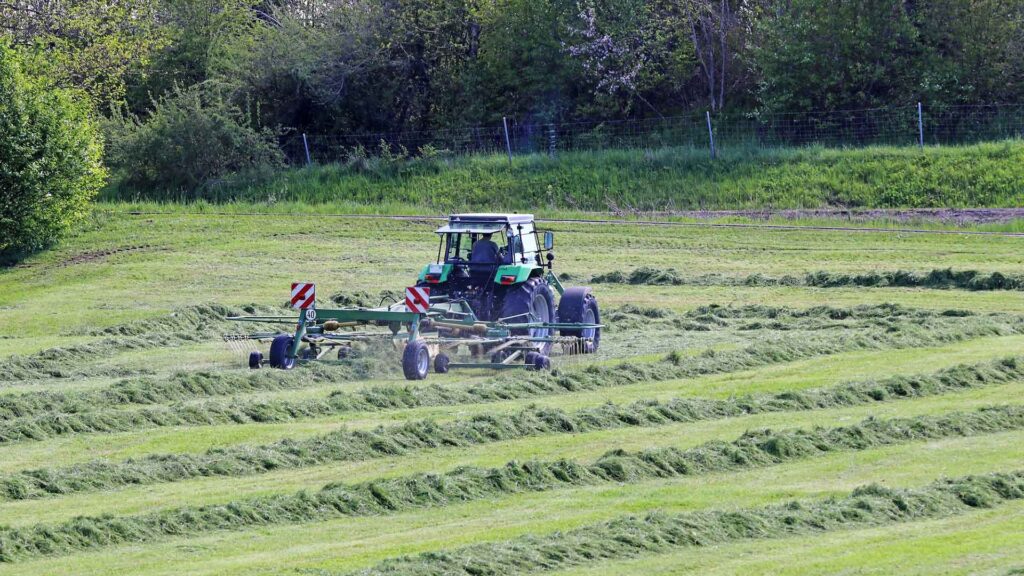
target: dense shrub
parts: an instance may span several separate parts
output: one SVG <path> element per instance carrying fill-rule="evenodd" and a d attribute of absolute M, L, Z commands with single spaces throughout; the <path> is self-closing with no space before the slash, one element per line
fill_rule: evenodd
<path fill-rule="evenodd" d="M 90 115 L 90 108 L 85 99 L 76 93 L 50 87 L 44 79 L 28 77 L 22 70 L 18 53 L 0 43 L 0 263 L 9 263 L 25 254 L 51 245 L 87 214 L 89 203 L 103 183 L 106 174 L 101 164 L 102 146 L 98 129 Z"/>
<path fill-rule="evenodd" d="M 144 119 L 131 116 L 117 116 L 108 125 L 109 150 L 108 159 L 124 186 L 129 189 L 170 191 L 178 198 L 197 197 L 201 189 L 230 174 L 280 166 L 284 162 L 272 130 L 256 127 L 249 114 L 228 99 L 217 89 L 208 85 L 199 85 L 188 89 L 176 88 L 168 95 L 154 102 L 152 113 Z"/>

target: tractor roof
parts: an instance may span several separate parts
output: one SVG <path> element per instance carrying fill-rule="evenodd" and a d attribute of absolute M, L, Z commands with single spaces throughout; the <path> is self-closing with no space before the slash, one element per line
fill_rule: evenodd
<path fill-rule="evenodd" d="M 531 214 L 513 214 L 491 213 L 467 213 L 463 214 L 453 214 L 449 216 L 449 222 L 469 221 L 476 222 L 481 222 L 483 221 L 515 224 L 524 223 L 530 223 L 534 221 L 534 216 Z"/>
<path fill-rule="evenodd" d="M 468 214 L 454 214 L 450 216 L 448 224 L 438 229 L 437 233 L 461 232 L 484 233 L 495 233 L 510 225 L 531 223 L 535 220 L 532 214 L 509 214 L 487 213 L 470 213 Z"/>

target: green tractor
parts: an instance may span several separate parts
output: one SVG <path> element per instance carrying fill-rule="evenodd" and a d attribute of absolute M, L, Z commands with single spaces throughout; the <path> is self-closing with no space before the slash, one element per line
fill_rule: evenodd
<path fill-rule="evenodd" d="M 229 341 L 270 341 L 269 359 L 265 362 L 261 351 L 250 351 L 249 367 L 293 368 L 298 361 L 316 361 L 335 349 L 339 359 L 346 357 L 353 343 L 388 338 L 401 352 L 404 377 L 416 381 L 426 377 L 433 359 L 434 372 L 444 373 L 457 368 L 524 368 L 541 370 L 551 368 L 549 353 L 557 343 L 565 354 L 585 354 L 597 352 L 600 341 L 600 314 L 596 297 L 585 287 L 564 288 L 553 273 L 553 236 L 549 231 L 539 235 L 531 215 L 455 214 L 437 232 L 440 236 L 437 261 L 424 267 L 415 286 L 406 287 L 405 300 L 378 307 L 317 308 L 315 284 L 307 282 L 292 283 L 291 304 L 299 316 L 229 316 L 229 320 L 294 326 L 294 332 L 278 331 L 232 336 Z M 467 349 L 476 362 L 454 362 L 455 355 Z"/>
<path fill-rule="evenodd" d="M 447 223 L 436 231 L 440 238 L 436 262 L 425 266 L 419 275 L 417 287 L 428 287 L 432 301 L 438 297 L 466 302 L 479 320 L 505 323 L 600 324 L 600 312 L 596 298 L 588 287 L 563 287 L 553 272 L 554 238 L 551 232 L 538 233 L 532 214 L 456 214 L 450 216 Z M 578 345 L 570 352 L 593 353 L 599 348 L 600 332 L 599 328 L 561 328 L 559 335 L 577 339 Z M 513 330 L 515 334 L 541 339 L 553 336 L 553 328 L 536 327 Z M 552 341 L 537 343 L 537 353 L 547 356 L 553 345 Z M 491 361 L 502 362 L 501 351 Z"/>

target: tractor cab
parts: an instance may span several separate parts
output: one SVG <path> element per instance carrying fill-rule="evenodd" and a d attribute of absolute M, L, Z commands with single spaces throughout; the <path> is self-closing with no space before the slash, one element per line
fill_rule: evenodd
<path fill-rule="evenodd" d="M 550 252 L 554 240 L 550 233 L 539 234 L 535 227 L 534 218 L 529 214 L 456 214 L 450 216 L 448 222 L 436 230 L 439 240 L 436 262 L 429 264 L 422 269 L 418 279 L 418 286 L 429 287 L 433 296 L 443 296 L 468 302 L 480 319 L 497 319 L 508 312 L 504 304 L 512 290 L 527 284 L 540 286 L 550 295 L 549 279 L 554 277 L 549 273 L 554 256 Z M 555 317 L 553 303 L 549 314 L 544 316 Z M 555 279 L 552 283 L 557 290 L 561 288 Z M 493 246 L 481 246 L 480 243 L 493 243 Z"/>
<path fill-rule="evenodd" d="M 373 337 L 369 332 L 334 333 L 337 329 L 365 325 L 388 326 L 392 342 L 403 344 L 402 368 L 407 379 L 423 379 L 429 370 L 430 356 L 434 356 L 434 370 L 442 373 L 453 367 L 483 367 L 505 368 L 517 365 L 540 369 L 550 368 L 549 354 L 557 343 L 566 354 L 596 353 L 600 340 L 600 315 L 597 301 L 588 287 L 564 288 L 553 272 L 553 235 L 549 232 L 538 234 L 532 214 L 455 214 L 437 231 L 439 242 L 436 261 L 422 268 L 416 286 L 407 287 L 405 302 L 377 308 L 317 309 L 313 283 L 293 283 L 291 304 L 301 311 L 295 334 L 277 333 L 257 336 L 251 339 L 271 339 L 269 365 L 286 370 L 294 366 L 303 343 L 302 360 L 318 359 L 337 346 L 339 359 L 344 357 L 352 342 Z M 475 358 L 490 357 L 490 362 L 453 363 L 450 356 L 461 347 Z M 231 318 L 242 321 L 295 322 L 292 318 L 250 316 Z M 258 368 L 264 364 L 262 353 L 255 350 L 249 357 L 250 368 Z"/>
<path fill-rule="evenodd" d="M 490 283 L 507 286 L 520 283 L 533 276 L 542 275 L 544 266 L 548 266 L 541 252 L 552 249 L 553 239 L 549 232 L 540 237 L 535 227 L 533 216 L 528 214 L 457 214 L 451 216 L 446 224 L 435 230 L 440 237 L 436 263 L 427 265 L 420 274 L 419 282 L 429 285 L 443 285 L 453 280 L 464 287 L 484 288 Z M 480 249 L 479 243 L 494 243 L 493 249 Z"/>

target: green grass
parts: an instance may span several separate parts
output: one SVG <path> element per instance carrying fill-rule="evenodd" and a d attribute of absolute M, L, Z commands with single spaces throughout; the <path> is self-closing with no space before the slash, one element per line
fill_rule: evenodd
<path fill-rule="evenodd" d="M 92 423 L 127 412 L 175 413 L 186 407 L 322 402 L 334 392 L 353 408 L 267 423 L 244 421 L 95 433 L 48 427 L 49 438 L 0 444 L 0 475 L 163 454 L 184 455 L 319 436 L 342 427 L 364 430 L 430 419 L 443 426 L 469 422 L 472 417 L 515 415 L 528 407 L 572 413 L 644 399 L 726 403 L 745 394 L 780 394 L 789 400 L 852 382 L 883 381 L 1021 354 L 1024 337 L 1011 333 L 1024 311 L 1019 292 L 948 287 L 733 285 L 752 275 L 776 278 L 821 273 L 885 278 L 899 270 L 923 276 L 936 269 L 1024 277 L 1022 239 L 1012 237 L 822 231 L 556 224 L 556 271 L 570 273 L 574 285 L 601 273 L 650 266 L 694 279 L 713 274 L 723 282 L 668 285 L 595 284 L 602 309 L 620 308 L 596 357 L 556 359 L 556 368 L 585 386 L 542 388 L 525 395 L 517 384 L 534 385 L 540 375 L 469 372 L 435 375 L 407 391 L 388 354 L 368 358 L 370 371 L 333 364 L 289 374 L 249 374 L 242 359 L 217 341 L 222 326 L 174 324 L 169 314 L 199 304 L 280 306 L 292 280 L 316 280 L 322 295 L 402 289 L 436 253 L 435 222 L 350 219 L 319 214 L 309 204 L 102 205 L 88 228 L 56 248 L 0 273 L 0 369 L 0 428 L 11 430 L 38 417 L 47 427 L 73 413 Z M 923 486 L 943 477 L 1019 469 L 1024 435 L 1010 431 L 857 449 L 751 470 L 733 470 L 692 477 L 570 487 L 381 515 L 220 531 L 120 545 L 58 557 L 0 562 L 0 574 L 243 574 L 360 571 L 393 557 L 550 534 L 629 515 L 733 510 L 844 494 L 859 485 Z M 732 441 L 749 431 L 849 427 L 867 419 L 938 418 L 987 406 L 1019 406 L 1022 383 L 1015 379 L 903 400 L 742 415 L 708 420 L 602 427 L 574 433 L 544 431 L 499 441 L 416 450 L 357 461 L 337 461 L 246 476 L 216 476 L 0 503 L 0 524 L 24 528 L 70 521 L 77 516 L 134 515 L 315 491 L 331 483 L 353 484 L 531 460 L 593 462 L 612 450 L 692 449 L 708 442 Z M 1015 503 L 953 517 L 766 541 L 746 541 L 584 565 L 576 573 L 818 573 L 862 569 L 867 573 L 1007 573 L 1020 566 L 1024 510 Z M 63 378 L 32 369 L 34 359 L 48 359 L 67 367 Z M 372 401 L 412 397 L 411 404 L 375 405 L 363 390 L 388 391 Z M 838 163 L 843 153 L 811 150 L 801 154 Z M 131 215 L 132 208 L 156 208 L 164 215 Z M 625 305 L 657 307 L 658 319 Z M 454 401 L 441 403 L 432 385 L 440 385 Z M 972 317 L 941 316 L 950 309 L 971 310 Z M 441 207 L 423 203 L 415 210 L 435 214 Z M 928 149 L 923 156 L 967 152 Z M 624 360 L 640 367 L 623 372 Z"/>
<path fill-rule="evenodd" d="M 110 206 L 89 228 L 57 249 L 31 258 L 24 267 L 0 270 L 0 334 L 18 337 L 0 341 L 0 350 L 23 354 L 53 346 L 65 346 L 67 334 L 77 342 L 91 340 L 79 331 L 164 315 L 177 307 L 213 302 L 233 305 L 282 303 L 292 280 L 315 280 L 323 294 L 403 289 L 424 264 L 436 256 L 435 223 L 345 219 L 311 214 L 300 216 L 245 216 L 211 215 L 185 209 L 167 215 L 131 216 L 123 206 Z M 581 278 L 635 264 L 740 277 L 758 273 L 770 276 L 799 275 L 823 270 L 840 273 L 902 270 L 926 272 L 940 267 L 1024 275 L 1024 253 L 1017 238 L 934 235 L 866 234 L 821 231 L 711 230 L 696 228 L 669 229 L 628 226 L 575 226 L 562 224 L 550 226 L 556 232 L 557 271 Z M 1024 300 L 999 292 L 971 292 L 907 288 L 867 291 L 861 288 L 807 289 L 803 287 L 633 286 L 600 286 L 601 305 L 618 306 L 629 303 L 686 310 L 704 304 L 768 304 L 798 307 L 825 304 L 848 306 L 865 303 L 896 302 L 916 307 L 1024 312 Z M 141 249 L 82 259 L 99 251 L 112 251 L 129 246 L 147 246 Z M 150 361 L 165 363 L 175 359 L 169 355 L 147 356 Z M 104 355 L 97 362 L 121 360 Z"/>
<path fill-rule="evenodd" d="M 216 202 L 242 201 L 273 204 L 284 201 L 334 205 L 337 209 L 353 212 L 405 211 L 412 207 L 429 210 L 492 208 L 496 197 L 502 197 L 505 210 L 633 210 L 830 207 L 928 207 L 1017 206 L 1020 202 L 1020 185 L 1024 178 L 1024 142 L 1008 141 L 966 146 L 919 149 L 907 147 L 871 147 L 860 149 L 781 149 L 735 148 L 724 150 L 717 160 L 709 160 L 706 150 L 683 148 L 563 153 L 553 160 L 542 154 L 516 157 L 510 168 L 504 155 L 409 160 L 389 163 L 377 159 L 353 165 L 330 165 L 289 170 L 268 176 L 236 178 L 188 195 Z M 179 200 L 173 193 L 126 190 L 113 186 L 103 194 L 103 200 Z"/>

